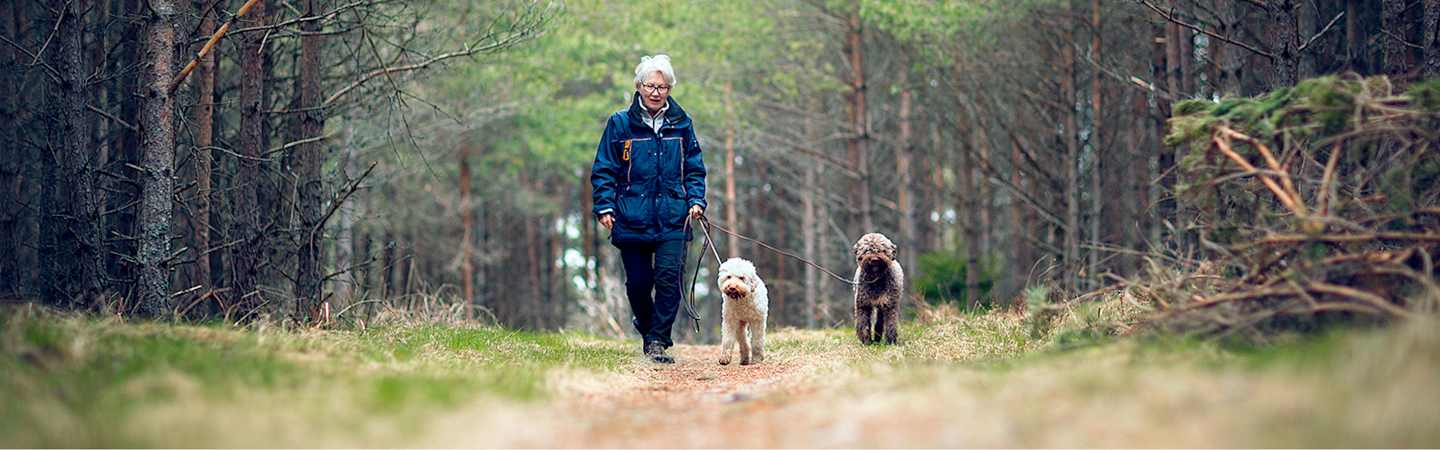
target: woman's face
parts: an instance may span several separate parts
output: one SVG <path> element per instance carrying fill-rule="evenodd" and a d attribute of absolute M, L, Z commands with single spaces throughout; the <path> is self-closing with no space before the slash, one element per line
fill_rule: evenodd
<path fill-rule="evenodd" d="M 655 71 L 645 78 L 637 88 L 640 94 L 645 107 L 651 111 L 656 111 L 665 106 L 670 92 L 670 85 L 666 83 L 663 75 L 660 71 Z"/>

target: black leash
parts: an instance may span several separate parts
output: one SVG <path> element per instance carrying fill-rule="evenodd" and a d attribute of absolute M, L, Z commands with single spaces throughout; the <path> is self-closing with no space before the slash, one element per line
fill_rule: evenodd
<path fill-rule="evenodd" d="M 700 333 L 700 322 L 701 318 L 695 309 L 694 303 L 695 287 L 698 281 L 700 266 L 704 259 L 704 248 L 696 261 L 688 298 L 683 304 L 686 314 L 692 319 L 694 330 L 697 335 Z M 709 248 L 717 261 L 717 267 L 721 264 L 720 257 L 708 230 L 709 224 L 701 215 L 701 229 L 705 236 L 703 246 Z M 684 252 L 682 252 L 682 261 L 688 261 L 688 251 L 689 247 L 688 243 L 684 247 Z M 687 215 L 685 224 L 685 228 L 688 233 L 693 216 Z"/>
<path fill-rule="evenodd" d="M 704 235 L 703 247 L 708 248 L 715 259 L 718 267 L 723 264 L 709 230 L 713 227 L 733 237 L 742 239 L 756 244 L 770 250 L 800 261 L 821 271 L 841 282 L 851 286 L 862 284 L 843 277 L 810 260 L 777 248 L 759 240 L 746 236 L 713 223 L 702 212 L 699 216 L 700 229 Z M 684 309 L 686 313 L 692 320 L 696 334 L 700 333 L 700 322 L 701 318 L 695 310 L 694 304 L 695 286 L 698 281 L 700 266 L 704 259 L 704 253 L 702 248 L 702 253 L 696 261 L 689 293 L 688 300 L 684 302 Z M 687 215 L 684 227 L 688 234 L 693 217 Z M 687 244 L 682 255 L 682 261 L 688 261 L 688 253 L 689 245 Z"/>
<path fill-rule="evenodd" d="M 845 278 L 807 259 L 772 246 L 759 240 L 742 235 L 712 222 L 702 213 L 700 217 L 702 222 L 707 228 L 712 226 L 720 231 L 730 235 L 759 245 L 770 250 L 800 261 L 817 269 L 825 273 L 839 281 L 848 285 L 857 285 L 862 283 L 857 283 L 850 279 Z"/>

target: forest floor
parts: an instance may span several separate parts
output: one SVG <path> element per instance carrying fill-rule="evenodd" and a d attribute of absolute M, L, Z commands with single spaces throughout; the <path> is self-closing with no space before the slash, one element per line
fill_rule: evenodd
<path fill-rule="evenodd" d="M 409 326 L 355 331 L 293 331 L 140 323 L 58 314 L 29 306 L 0 310 L 0 447 L 231 447 L 972 447 L 1122 446 L 1129 447 L 1431 447 L 1440 446 L 1440 327 L 1421 321 L 1383 329 L 1349 329 L 1316 336 L 1283 337 L 1261 347 L 1173 337 L 1093 337 L 1060 327 L 1038 331 L 1019 314 L 950 315 L 906 322 L 898 346 L 861 346 L 848 330 L 773 330 L 765 363 L 719 366 L 716 346 L 677 345 L 677 365 L 653 365 L 640 356 L 637 342 L 569 333 L 527 333 L 488 327 Z"/>

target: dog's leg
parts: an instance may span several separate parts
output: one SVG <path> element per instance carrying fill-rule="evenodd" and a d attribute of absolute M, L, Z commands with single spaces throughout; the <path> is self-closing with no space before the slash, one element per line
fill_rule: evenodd
<path fill-rule="evenodd" d="M 763 320 L 756 323 L 751 323 L 749 327 L 751 334 L 751 350 L 754 363 L 760 363 L 764 361 L 764 352 L 766 328 L 766 324 Z"/>
<path fill-rule="evenodd" d="M 728 365 L 731 361 L 732 356 L 736 341 L 736 334 L 737 321 L 733 321 L 726 317 L 722 319 L 722 329 L 721 354 L 718 361 L 719 365 Z"/>
<path fill-rule="evenodd" d="M 870 343 L 871 337 L 872 307 L 869 305 L 863 305 L 857 304 L 855 310 L 855 319 L 856 335 L 862 344 L 866 344 Z"/>
<path fill-rule="evenodd" d="M 880 309 L 877 320 L 877 326 L 874 339 L 878 342 L 881 337 L 879 322 L 884 322 L 885 326 L 883 335 L 884 343 L 893 345 L 897 343 L 898 337 L 898 305 L 892 303 Z"/>
<path fill-rule="evenodd" d="M 890 331 L 891 324 L 887 323 L 887 306 L 880 305 L 875 307 L 873 312 L 874 318 L 874 322 L 869 343 L 874 344 L 880 344 L 883 336 Z"/>
<path fill-rule="evenodd" d="M 748 335 L 747 329 L 753 329 L 754 324 L 746 321 L 739 321 L 739 325 L 736 328 L 736 332 L 735 337 L 739 344 L 740 361 L 740 365 L 748 365 L 752 363 L 752 350 Z"/>

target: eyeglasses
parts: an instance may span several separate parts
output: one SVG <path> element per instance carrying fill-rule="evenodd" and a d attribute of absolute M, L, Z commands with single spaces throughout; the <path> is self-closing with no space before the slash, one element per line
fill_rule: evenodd
<path fill-rule="evenodd" d="M 672 86 L 666 85 L 662 85 L 649 83 L 641 84 L 643 90 L 648 93 L 668 93 Z"/>

